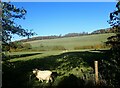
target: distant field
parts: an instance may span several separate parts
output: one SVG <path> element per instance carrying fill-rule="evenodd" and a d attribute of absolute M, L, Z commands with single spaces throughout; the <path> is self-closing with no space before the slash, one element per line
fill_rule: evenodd
<path fill-rule="evenodd" d="M 50 50 L 58 46 L 63 47 L 68 50 L 72 50 L 76 47 L 77 47 L 92 46 L 100 44 L 104 44 L 103 43 L 108 40 L 106 39 L 110 36 L 115 34 L 113 33 L 108 33 L 104 34 L 100 34 L 90 35 L 75 37 L 61 38 L 55 39 L 43 40 L 39 40 L 27 42 L 28 43 L 30 43 L 32 45 L 33 49 L 40 50 L 38 49 L 46 50 Z"/>

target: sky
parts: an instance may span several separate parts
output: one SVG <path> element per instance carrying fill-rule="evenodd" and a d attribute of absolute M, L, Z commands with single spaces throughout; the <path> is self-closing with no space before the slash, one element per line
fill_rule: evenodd
<path fill-rule="evenodd" d="M 115 2 L 119 0 L 1 0 L 7 2 L 9 1 L 14 2 Z"/>
<path fill-rule="evenodd" d="M 57 35 L 63 35 L 69 33 L 76 33 L 87 32 L 89 33 L 95 30 L 107 28 L 111 27 L 110 26 L 107 21 L 109 20 L 109 15 L 111 11 L 112 13 L 115 9 L 116 2 L 12 2 L 15 6 L 20 8 L 22 7 L 27 10 L 26 19 L 24 20 L 21 19 L 15 20 L 17 24 L 20 24 L 23 28 L 28 29 L 33 29 L 34 32 L 38 34 L 34 36 L 40 36 Z M 13 39 L 12 38 L 13 42 L 15 40 L 24 39 L 21 37 L 19 37 L 15 35 Z"/>

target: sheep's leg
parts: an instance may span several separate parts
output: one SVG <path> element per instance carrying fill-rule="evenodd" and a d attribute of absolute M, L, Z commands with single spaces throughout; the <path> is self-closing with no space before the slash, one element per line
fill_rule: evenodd
<path fill-rule="evenodd" d="M 48 83 L 50 81 L 48 80 L 45 82 Z"/>
<path fill-rule="evenodd" d="M 42 82 L 44 81 L 40 78 L 39 77 L 39 81 L 43 81 Z"/>
<path fill-rule="evenodd" d="M 49 80 L 52 82 L 53 82 L 53 80 L 51 76 Z"/>
<path fill-rule="evenodd" d="M 39 80 L 40 81 L 41 81 L 40 77 Z"/>
<path fill-rule="evenodd" d="M 47 79 L 46 83 L 48 83 L 50 79 L 48 76 L 47 78 L 46 81 Z"/>
<path fill-rule="evenodd" d="M 41 81 L 43 82 L 42 78 Z"/>
<path fill-rule="evenodd" d="M 46 83 L 50 82 L 49 81 L 53 82 L 52 77 L 47 77 L 46 81 L 47 79 Z"/>

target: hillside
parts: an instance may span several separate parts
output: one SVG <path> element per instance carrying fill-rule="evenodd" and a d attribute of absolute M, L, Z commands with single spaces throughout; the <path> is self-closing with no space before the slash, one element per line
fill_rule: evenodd
<path fill-rule="evenodd" d="M 53 39 L 64 38 L 68 37 L 72 37 L 83 36 L 87 35 L 100 34 L 111 33 L 115 33 L 115 29 L 111 28 L 108 28 L 104 29 L 99 29 L 94 31 L 90 33 L 86 32 L 76 33 L 68 33 L 64 35 L 60 34 L 61 35 L 57 35 L 43 36 L 39 36 L 26 39 L 23 39 L 17 41 L 23 42 L 27 42 L 31 41 L 40 40 Z"/>
<path fill-rule="evenodd" d="M 72 50 L 76 48 L 81 48 L 82 46 L 83 50 L 86 46 L 86 48 L 89 47 L 98 46 L 102 44 L 104 44 L 104 43 L 107 39 L 109 36 L 114 35 L 114 33 L 107 33 L 105 34 L 100 34 L 88 35 L 73 37 L 62 38 L 54 39 L 39 40 L 37 40 L 26 42 L 24 43 L 29 43 L 31 44 L 33 49 L 38 50 L 54 50 L 59 48 L 63 50 L 65 49 L 70 50 Z"/>

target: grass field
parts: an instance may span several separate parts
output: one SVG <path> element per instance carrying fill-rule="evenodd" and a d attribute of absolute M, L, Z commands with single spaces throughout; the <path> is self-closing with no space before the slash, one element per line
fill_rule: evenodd
<path fill-rule="evenodd" d="M 7 61 L 2 63 L 3 65 L 3 88 L 63 88 L 67 86 L 67 87 L 72 88 L 96 88 L 92 86 L 96 85 L 95 84 L 94 67 L 94 62 L 95 60 L 99 61 L 99 66 L 103 66 L 100 64 L 102 60 L 108 60 L 110 55 L 109 55 L 105 53 L 107 51 L 105 50 L 98 49 L 100 50 L 91 49 L 75 50 L 74 51 L 74 47 L 77 46 L 88 46 L 93 45 L 100 44 L 106 41 L 109 36 L 114 35 L 112 34 L 100 34 L 98 35 L 93 35 L 77 37 L 65 38 L 58 39 L 44 40 L 34 41 L 28 42 L 35 48 L 33 49 L 38 49 L 38 51 L 36 52 L 28 51 L 22 52 L 24 51 L 18 52 L 12 52 L 7 54 Z M 45 82 L 42 83 L 38 81 L 32 73 L 33 68 L 34 69 L 37 68 L 41 70 L 50 70 L 53 72 L 57 72 L 58 75 L 59 76 L 55 77 L 54 82 L 46 84 Z M 63 46 L 68 51 L 64 50 L 49 50 L 49 49 L 54 47 L 55 46 Z M 46 51 L 39 51 L 39 50 L 41 47 L 45 47 L 42 49 L 46 49 Z M 100 79 L 102 78 L 100 77 L 99 77 Z"/>
<path fill-rule="evenodd" d="M 54 48 L 56 46 L 57 46 L 61 47 L 59 46 L 63 47 L 68 50 L 74 50 L 75 47 L 91 46 L 102 44 L 107 41 L 107 38 L 112 35 L 115 35 L 112 33 L 107 33 L 105 34 L 100 34 L 90 35 L 75 37 L 61 38 L 56 39 L 44 40 L 39 40 L 27 42 L 28 43 L 30 43 L 32 45 L 33 49 L 38 50 L 36 49 L 40 50 L 38 49 L 46 50 L 50 50 Z"/>
<path fill-rule="evenodd" d="M 103 59 L 107 59 L 108 57 L 107 55 L 100 51 L 86 50 L 82 50 L 84 51 L 70 51 L 66 52 L 58 51 L 53 51 L 33 52 L 14 52 L 8 55 L 12 56 L 11 57 L 9 65 L 6 66 L 6 63 L 3 64 L 3 73 L 4 71 L 3 80 L 3 85 L 8 88 L 9 87 L 16 88 L 14 87 L 21 88 L 49 88 L 53 87 L 58 88 L 62 88 L 67 85 L 68 87 L 69 85 L 73 87 L 76 85 L 78 87 L 79 85 L 79 88 L 82 84 L 80 86 L 79 84 L 84 76 L 86 76 L 86 81 L 90 79 L 93 84 L 90 85 L 93 86 L 94 82 L 94 60 L 96 60 L 100 61 Z M 39 82 L 33 75 L 30 79 L 30 75 L 32 75 L 32 69 L 34 69 L 37 68 L 43 70 L 50 70 L 53 72 L 57 72 L 58 74 L 58 75 L 53 83 L 48 83 L 47 85 L 44 81 L 43 83 Z M 69 81 L 72 83 L 68 85 L 67 81 Z M 12 76 L 9 76 L 10 74 Z M 75 85 L 71 85 L 73 84 L 75 84 Z M 70 78 L 73 77 L 72 79 Z M 90 84 L 86 85 L 87 86 Z M 8 74 L 9 72 L 9 75 Z M 8 80 L 5 80 L 6 79 Z"/>

